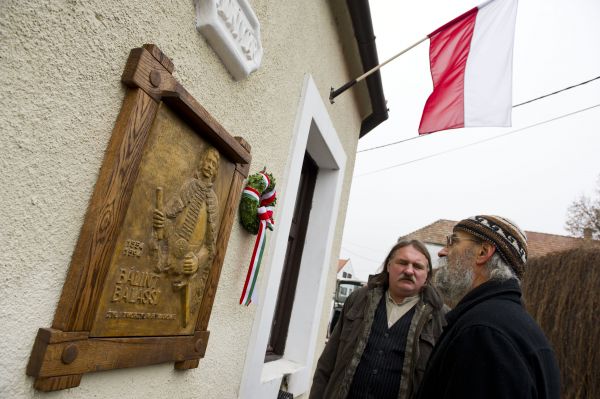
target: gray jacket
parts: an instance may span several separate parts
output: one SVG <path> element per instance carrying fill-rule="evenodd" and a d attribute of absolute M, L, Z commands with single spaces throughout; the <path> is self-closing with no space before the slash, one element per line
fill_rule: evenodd
<path fill-rule="evenodd" d="M 368 341 L 376 309 L 385 291 L 385 287 L 368 285 L 353 292 L 347 299 L 337 324 L 318 362 L 309 398 L 314 399 L 345 399 L 348 394 L 354 375 Z M 422 291 L 410 326 L 406 344 L 404 363 L 402 369 L 402 377 L 398 395 L 398 399 L 408 399 L 414 396 L 422 379 L 428 359 L 445 323 L 444 315 L 448 309 L 443 303 L 440 296 L 434 288 L 427 284 Z"/>

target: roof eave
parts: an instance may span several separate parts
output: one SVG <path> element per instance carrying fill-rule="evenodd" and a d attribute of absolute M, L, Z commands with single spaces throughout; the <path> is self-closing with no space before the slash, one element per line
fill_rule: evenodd
<path fill-rule="evenodd" d="M 379 64 L 378 56 L 370 10 L 369 0 L 346 0 L 347 7 L 351 18 L 355 36 L 357 43 L 363 68 L 363 71 L 367 71 Z M 381 123 L 388 119 L 388 112 L 384 95 L 381 75 L 378 71 L 366 78 L 366 82 L 372 109 L 372 113 L 363 119 L 359 136 L 361 138 L 371 131 Z"/>

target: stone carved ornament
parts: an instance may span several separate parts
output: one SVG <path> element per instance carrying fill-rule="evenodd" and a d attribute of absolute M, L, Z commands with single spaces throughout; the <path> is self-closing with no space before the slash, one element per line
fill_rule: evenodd
<path fill-rule="evenodd" d="M 262 58 L 263 51 L 260 36 L 260 25 L 254 13 L 246 0 L 195 0 L 197 19 L 197 28 L 219 56 L 232 76 L 237 80 L 243 79 L 259 68 Z"/>

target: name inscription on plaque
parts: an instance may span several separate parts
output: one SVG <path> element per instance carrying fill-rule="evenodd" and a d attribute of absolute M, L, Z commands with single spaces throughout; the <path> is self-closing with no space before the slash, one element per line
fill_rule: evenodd
<path fill-rule="evenodd" d="M 119 274 L 118 280 L 115 284 L 111 302 L 117 302 L 134 303 L 148 305 L 157 305 L 159 301 L 161 291 L 158 286 L 158 282 L 161 276 L 157 274 L 144 271 L 137 270 L 133 268 L 121 268 Z"/>

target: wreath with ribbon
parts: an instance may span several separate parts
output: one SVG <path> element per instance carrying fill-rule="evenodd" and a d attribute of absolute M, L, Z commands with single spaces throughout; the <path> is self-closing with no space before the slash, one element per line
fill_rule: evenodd
<path fill-rule="evenodd" d="M 273 217 L 273 213 L 276 202 L 275 179 L 271 174 L 264 171 L 249 176 L 246 186 L 243 191 L 239 207 L 240 221 L 243 227 L 249 232 L 257 236 L 242 294 L 240 298 L 240 303 L 247 306 L 252 302 L 252 298 L 266 242 L 266 230 L 273 230 L 274 221 Z"/>

